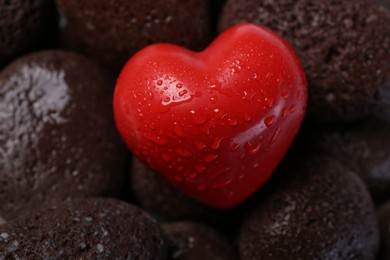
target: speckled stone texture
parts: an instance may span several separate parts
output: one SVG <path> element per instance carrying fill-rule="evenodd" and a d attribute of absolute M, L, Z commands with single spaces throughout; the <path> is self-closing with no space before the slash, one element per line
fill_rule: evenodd
<path fill-rule="evenodd" d="M 379 260 L 386 260 L 390 259 L 390 200 L 380 208 L 378 212 L 379 222 L 380 231 L 381 243 L 378 259 Z"/>
<path fill-rule="evenodd" d="M 115 195 L 119 193 L 124 183 L 124 177 L 127 172 L 127 152 L 115 128 L 112 112 L 113 81 L 93 62 L 78 54 L 59 51 L 44 51 L 20 58 L 5 68 L 0 75 L 0 215 L 7 220 L 15 218 L 24 212 L 58 198 L 62 199 L 70 196 Z"/>
<path fill-rule="evenodd" d="M 302 135 L 304 144 L 299 148 L 303 151 L 309 154 L 315 154 L 328 156 L 337 160 L 359 175 L 366 185 L 376 203 L 380 204 L 390 199 L 390 121 L 385 121 L 372 118 L 356 122 L 347 125 L 343 124 L 319 124 L 306 126 Z"/>
<path fill-rule="evenodd" d="M 373 1 L 365 0 L 348 0 L 344 1 L 334 0 L 266 0 L 262 1 L 252 0 L 230 0 L 226 4 L 221 16 L 219 27 L 221 31 L 237 23 L 250 22 L 268 27 L 284 37 L 295 49 L 300 57 L 308 79 L 308 115 L 312 120 L 321 121 L 348 121 L 368 115 L 384 102 L 390 99 L 390 12 L 383 8 L 379 8 Z"/>
<path fill-rule="evenodd" d="M 142 48 L 153 43 L 166 42 L 180 45 L 195 50 L 201 50 L 209 43 L 211 35 L 211 22 L 209 1 L 205 0 L 155 0 L 133 1 L 122 0 L 112 1 L 90 0 L 58 0 L 64 34 L 64 40 L 68 47 L 82 52 L 104 64 L 115 71 L 119 71 L 125 63 L 131 56 Z"/>
<path fill-rule="evenodd" d="M 379 5 L 384 7 L 388 9 L 390 9 L 390 1 L 388 0 L 375 0 L 375 2 Z"/>
<path fill-rule="evenodd" d="M 194 222 L 176 222 L 172 223 L 163 224 L 162 228 L 167 238 L 168 244 L 170 248 L 171 259 L 184 260 L 233 260 L 238 259 L 238 256 L 233 245 L 227 240 L 210 227 Z"/>
<path fill-rule="evenodd" d="M 292 164 L 285 164 L 279 171 L 273 180 L 273 187 L 269 193 L 257 199 L 254 207 L 243 220 L 239 242 L 241 259 L 374 259 L 377 253 L 379 242 L 378 226 L 374 207 L 368 192 L 360 179 L 346 168 L 334 160 L 323 157 L 306 157 Z"/>
<path fill-rule="evenodd" d="M 26 217 L 5 225 L 0 226 L 0 259 L 156 259 L 166 259 L 166 246 L 159 225 L 144 212 L 132 205 L 112 199 L 92 198 L 88 199 L 77 199 L 55 204 L 49 207 L 33 213 Z"/>
<path fill-rule="evenodd" d="M 56 22 L 56 12 L 54 6 L 53 1 L 49 0 L 34 0 L 30 1 L 18 0 L 0 0 L 0 68 L 8 61 L 16 56 L 35 49 L 39 47 L 47 46 L 47 42 L 55 38 Z"/>

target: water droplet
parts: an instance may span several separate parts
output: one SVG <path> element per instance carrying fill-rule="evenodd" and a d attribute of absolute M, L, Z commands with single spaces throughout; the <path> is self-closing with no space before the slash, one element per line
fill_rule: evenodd
<path fill-rule="evenodd" d="M 200 97 L 204 94 L 200 91 L 195 91 L 194 96 L 196 97 Z"/>
<path fill-rule="evenodd" d="M 206 167 L 199 165 L 198 165 L 195 167 L 198 173 L 203 173 L 206 169 Z"/>
<path fill-rule="evenodd" d="M 148 95 L 150 100 L 154 99 L 153 98 L 153 94 L 150 90 L 148 93 Z"/>
<path fill-rule="evenodd" d="M 214 154 L 207 154 L 204 158 L 204 162 L 206 163 L 210 163 L 217 159 L 218 155 Z"/>
<path fill-rule="evenodd" d="M 243 179 L 245 175 L 244 174 L 240 174 L 238 177 L 239 180 L 242 180 Z"/>
<path fill-rule="evenodd" d="M 257 77 L 257 73 L 254 73 L 253 78 L 253 79 L 257 79 L 258 75 Z"/>
<path fill-rule="evenodd" d="M 214 96 L 210 98 L 211 103 L 216 104 L 217 102 L 217 97 L 214 97 Z"/>
<path fill-rule="evenodd" d="M 162 100 L 161 104 L 162 102 L 162 105 L 166 105 L 170 103 L 171 100 L 170 97 L 166 97 Z"/>
<path fill-rule="evenodd" d="M 275 120 L 275 116 L 273 115 L 271 116 L 270 116 L 264 119 L 264 122 L 267 127 L 269 127 L 273 124 Z"/>
<path fill-rule="evenodd" d="M 206 117 L 203 115 L 198 114 L 194 114 L 193 116 L 193 120 L 195 124 L 200 125 L 204 124 L 206 121 Z"/>
<path fill-rule="evenodd" d="M 197 177 L 197 174 L 193 172 L 192 172 L 188 175 L 189 177 L 189 178 L 193 179 Z"/>
<path fill-rule="evenodd" d="M 183 166 L 179 166 L 177 169 L 177 173 L 178 171 L 179 173 L 183 171 L 184 169 L 184 167 Z"/>
<path fill-rule="evenodd" d="M 144 137 L 150 141 L 151 141 L 157 144 L 158 145 L 162 146 L 166 144 L 167 144 L 167 140 L 164 138 L 160 136 L 156 136 L 149 133 L 144 133 Z"/>
<path fill-rule="evenodd" d="M 274 100 L 271 98 L 266 97 L 265 100 L 266 104 L 271 108 L 273 105 Z"/>
<path fill-rule="evenodd" d="M 219 149 L 221 142 L 224 138 L 222 137 L 216 137 L 213 142 L 211 146 L 213 148 L 211 149 L 217 150 Z"/>
<path fill-rule="evenodd" d="M 247 112 L 244 112 L 244 120 L 248 122 L 251 121 L 252 118 L 251 117 Z"/>
<path fill-rule="evenodd" d="M 157 85 L 161 86 L 163 83 L 163 81 L 162 80 L 158 80 L 157 83 Z"/>
<path fill-rule="evenodd" d="M 155 169 L 154 164 L 153 166 L 152 158 L 148 156 L 146 159 L 147 163 L 148 164 L 150 168 Z"/>
<path fill-rule="evenodd" d="M 231 168 L 230 167 L 226 167 L 226 168 L 218 170 L 209 176 L 209 179 L 212 180 L 219 178 L 221 176 L 231 170 Z"/>
<path fill-rule="evenodd" d="M 168 154 L 164 153 L 160 156 L 162 157 L 164 161 L 169 162 L 171 160 L 171 156 Z"/>
<path fill-rule="evenodd" d="M 275 143 L 276 140 L 279 134 L 281 129 L 279 128 L 278 127 L 274 133 L 271 138 L 270 143 L 271 144 Z"/>
<path fill-rule="evenodd" d="M 281 90 L 281 94 L 282 98 L 287 99 L 289 96 L 289 92 L 287 90 L 283 90 L 282 92 Z"/>
<path fill-rule="evenodd" d="M 234 118 L 232 119 L 230 118 L 226 121 L 228 121 L 228 125 L 231 126 L 236 126 L 238 122 L 238 120 Z"/>
<path fill-rule="evenodd" d="M 221 182 L 220 182 L 212 185 L 212 188 L 215 189 L 223 187 L 228 185 L 233 181 L 231 180 L 226 180 Z"/>
<path fill-rule="evenodd" d="M 207 145 L 201 142 L 195 142 L 195 147 L 196 145 L 197 150 L 202 151 L 206 146 Z"/>
<path fill-rule="evenodd" d="M 247 153 L 247 154 L 251 154 L 252 155 L 257 153 L 258 152 L 259 152 L 261 146 L 261 142 L 260 142 L 256 145 L 249 142 L 246 142 L 245 145 L 245 149 Z"/>
<path fill-rule="evenodd" d="M 235 143 L 234 142 L 231 146 L 231 150 L 233 151 L 237 151 L 239 149 L 240 145 L 241 144 Z"/>
<path fill-rule="evenodd" d="M 181 96 L 181 97 L 188 93 L 188 91 L 184 89 L 185 90 L 183 90 L 179 92 L 179 96 Z"/>
<path fill-rule="evenodd" d="M 259 163 L 254 163 L 252 167 L 254 169 L 258 168 L 260 166 Z"/>
<path fill-rule="evenodd" d="M 175 86 L 180 89 L 181 88 L 184 86 L 180 83 L 179 83 Z"/>
<path fill-rule="evenodd" d="M 180 137 L 184 137 L 185 135 L 184 131 L 183 130 L 179 125 L 175 124 L 174 127 L 174 132 L 176 135 L 176 136 Z"/>
<path fill-rule="evenodd" d="M 207 188 L 206 184 L 201 184 L 197 186 L 197 190 L 200 191 L 205 190 Z"/>
<path fill-rule="evenodd" d="M 288 109 L 284 108 L 282 110 L 282 119 L 284 120 L 286 118 L 287 114 L 287 110 Z"/>
<path fill-rule="evenodd" d="M 192 154 L 188 151 L 181 148 L 176 148 L 175 151 L 178 155 L 185 157 L 190 157 L 191 155 Z"/>
<path fill-rule="evenodd" d="M 296 111 L 296 108 L 294 104 L 292 104 L 288 109 L 290 113 L 292 113 Z"/>
<path fill-rule="evenodd" d="M 182 182 L 183 181 L 183 177 L 178 175 L 175 175 L 174 178 L 174 180 L 178 182 Z"/>

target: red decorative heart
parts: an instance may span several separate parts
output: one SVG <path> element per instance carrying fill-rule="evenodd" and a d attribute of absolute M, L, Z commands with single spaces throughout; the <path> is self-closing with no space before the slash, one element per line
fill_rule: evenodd
<path fill-rule="evenodd" d="M 145 48 L 130 59 L 119 76 L 115 90 L 114 105 L 116 124 L 124 140 L 136 157 L 145 162 L 159 174 L 188 195 L 210 206 L 220 208 L 231 208 L 243 201 L 266 182 L 286 152 L 298 130 L 304 115 L 307 93 L 305 76 L 299 61 L 292 48 L 283 40 L 271 31 L 255 25 L 245 24 L 233 27 L 222 34 L 205 50 L 199 53 L 195 53 L 183 48 L 168 44 L 156 44 Z"/>

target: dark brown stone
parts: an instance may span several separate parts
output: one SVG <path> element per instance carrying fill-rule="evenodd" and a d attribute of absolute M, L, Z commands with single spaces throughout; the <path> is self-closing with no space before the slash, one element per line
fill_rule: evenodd
<path fill-rule="evenodd" d="M 63 198 L 70 196 L 115 195 L 120 192 L 127 169 L 127 152 L 115 128 L 112 112 L 113 81 L 93 62 L 77 54 L 59 51 L 46 51 L 29 55 L 15 61 L 4 69 L 0 75 L 0 215 L 7 220 L 11 219 L 32 208 L 37 207 L 54 199 Z"/>
<path fill-rule="evenodd" d="M 269 193 L 258 199 L 255 206 L 243 221 L 239 243 L 241 259 L 374 259 L 377 253 L 379 242 L 378 226 L 374 207 L 368 192 L 360 179 L 347 169 L 336 161 L 330 159 L 318 157 L 306 157 L 294 163 L 285 165 L 280 171 L 274 180 L 274 186 Z"/>
<path fill-rule="evenodd" d="M 373 1 L 365 0 L 348 0 L 344 1 L 334 0 L 266 0 L 262 1 L 252 0 L 229 0 L 226 4 L 221 16 L 219 26 L 222 31 L 233 25 L 244 22 L 256 23 L 270 28 L 287 40 L 295 49 L 300 57 L 308 79 L 308 114 L 310 119 L 318 121 L 347 121 L 363 117 L 371 113 L 384 102 L 390 99 L 390 12 L 375 5 Z"/>
<path fill-rule="evenodd" d="M 153 43 L 173 43 L 196 50 L 201 50 L 209 43 L 211 35 L 211 23 L 209 1 L 205 0 L 161 0 L 127 1 L 73 0 L 59 0 L 58 4 L 63 23 L 64 37 L 72 49 L 80 51 L 118 72 L 128 59 L 142 48 Z"/>
<path fill-rule="evenodd" d="M 167 250 L 160 227 L 156 222 L 141 210 L 130 204 L 112 199 L 94 198 L 63 201 L 40 210 L 16 221 L 0 226 L 0 259 L 152 259 L 161 260 L 166 259 Z"/>

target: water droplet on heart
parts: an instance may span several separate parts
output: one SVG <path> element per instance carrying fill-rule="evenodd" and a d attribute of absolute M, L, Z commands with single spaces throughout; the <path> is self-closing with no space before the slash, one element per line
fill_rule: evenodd
<path fill-rule="evenodd" d="M 164 161 L 169 162 L 171 160 L 171 156 L 168 154 L 164 153 L 160 156 L 162 157 Z"/>
<path fill-rule="evenodd" d="M 199 165 L 198 165 L 195 167 L 198 173 L 203 173 L 206 169 L 206 167 Z"/>
<path fill-rule="evenodd" d="M 154 142 L 155 143 L 158 145 L 162 146 L 166 144 L 167 142 L 168 141 L 164 138 L 160 136 L 156 136 L 148 133 L 144 133 L 144 137 L 150 141 Z"/>
<path fill-rule="evenodd" d="M 282 119 L 284 120 L 286 118 L 287 114 L 287 110 L 288 109 L 284 108 L 282 110 Z"/>
<path fill-rule="evenodd" d="M 259 163 L 254 163 L 252 167 L 254 169 L 258 168 L 260 166 Z"/>
<path fill-rule="evenodd" d="M 175 149 L 175 153 L 176 153 L 181 156 L 186 157 L 190 157 L 191 155 L 192 154 L 188 151 L 181 148 L 177 148 Z"/>
<path fill-rule="evenodd" d="M 157 83 L 157 85 L 161 86 L 163 83 L 163 81 L 162 80 L 158 80 Z"/>
<path fill-rule="evenodd" d="M 210 128 L 208 126 L 204 126 L 202 129 L 203 133 L 207 135 L 211 134 L 210 133 Z"/>
<path fill-rule="evenodd" d="M 180 137 L 184 137 L 185 135 L 184 131 L 183 130 L 179 125 L 175 124 L 174 127 L 174 131 L 176 135 L 176 136 Z"/>
<path fill-rule="evenodd" d="M 210 186 L 214 189 L 215 189 L 223 187 L 228 185 L 233 182 L 232 181 L 232 180 L 226 180 L 219 182 Z"/>
<path fill-rule="evenodd" d="M 182 182 L 183 181 L 183 177 L 178 175 L 175 175 L 174 178 L 174 180 L 178 182 Z"/>
<path fill-rule="evenodd" d="M 196 145 L 197 150 L 202 151 L 206 146 L 207 145 L 201 142 L 195 142 L 195 147 Z"/>
<path fill-rule="evenodd" d="M 191 172 L 188 176 L 190 177 L 188 178 L 195 179 L 197 176 L 197 174 L 193 172 Z"/>
<path fill-rule="evenodd" d="M 148 95 L 150 100 L 154 99 L 153 98 L 153 94 L 150 90 L 148 93 Z"/>
<path fill-rule="evenodd" d="M 194 96 L 196 97 L 200 97 L 204 94 L 200 91 L 195 91 Z"/>
<path fill-rule="evenodd" d="M 253 79 L 257 79 L 258 76 L 256 72 L 255 74 L 254 72 Z"/>
<path fill-rule="evenodd" d="M 162 106 L 163 104 L 164 106 L 169 104 L 171 99 L 169 98 L 171 97 L 166 97 L 162 100 L 161 104 L 162 102 Z"/>
<path fill-rule="evenodd" d="M 240 145 L 241 144 L 235 143 L 234 142 L 231 146 L 231 150 L 233 151 L 237 151 L 239 149 Z"/>
<path fill-rule="evenodd" d="M 148 164 L 150 168 L 155 169 L 154 164 L 153 166 L 152 158 L 148 156 L 146 159 L 147 163 Z"/>
<path fill-rule="evenodd" d="M 244 120 L 248 122 L 251 121 L 252 118 L 251 117 L 247 112 L 244 112 Z"/>
<path fill-rule="evenodd" d="M 270 140 L 270 144 L 276 143 L 275 142 L 279 134 L 281 129 L 279 128 L 277 128 L 272 136 Z"/>
<path fill-rule="evenodd" d="M 213 180 L 218 178 L 224 174 L 225 174 L 232 169 L 229 167 L 227 167 L 223 169 L 220 169 L 216 171 L 212 174 L 209 177 L 210 180 Z"/>
<path fill-rule="evenodd" d="M 207 186 L 206 184 L 201 184 L 197 186 L 197 190 L 200 191 L 204 190 L 208 187 Z"/>
<path fill-rule="evenodd" d="M 271 98 L 267 97 L 266 96 L 265 101 L 269 108 L 270 106 L 270 109 L 273 105 L 274 100 Z"/>
<path fill-rule="evenodd" d="M 186 95 L 188 91 L 184 89 L 185 90 L 183 90 L 179 92 L 179 96 L 181 96 L 181 97 L 185 95 L 185 93 Z"/>
<path fill-rule="evenodd" d="M 201 125 L 205 123 L 206 121 L 206 117 L 203 115 L 198 114 L 194 114 L 193 116 L 193 120 L 196 125 Z"/>
<path fill-rule="evenodd" d="M 264 119 L 264 124 L 268 127 L 269 127 L 273 124 L 275 120 L 275 116 L 273 115 L 271 116 L 270 116 Z"/>
<path fill-rule="evenodd" d="M 231 126 L 236 126 L 238 122 L 238 120 L 234 118 L 231 119 L 230 117 L 227 121 L 228 121 L 228 125 Z"/>
<path fill-rule="evenodd" d="M 258 144 L 253 144 L 250 142 L 246 142 L 245 145 L 245 149 L 247 154 L 251 155 L 256 154 L 260 149 L 261 145 L 260 141 Z"/>
<path fill-rule="evenodd" d="M 217 150 L 220 148 L 220 145 L 222 141 L 224 138 L 222 137 L 216 137 L 213 142 L 211 146 L 212 149 Z"/>
<path fill-rule="evenodd" d="M 212 104 L 216 104 L 217 102 L 217 97 L 213 97 L 215 96 L 211 97 L 210 96 L 210 100 Z"/>
<path fill-rule="evenodd" d="M 184 86 L 180 83 L 179 83 L 175 86 L 180 89 L 181 88 Z"/>
<path fill-rule="evenodd" d="M 290 107 L 288 109 L 290 113 L 292 113 L 296 111 L 296 108 L 294 104 L 290 105 Z"/>
<path fill-rule="evenodd" d="M 204 162 L 206 163 L 210 163 L 214 161 L 218 158 L 218 155 L 214 154 L 207 154 L 204 158 Z"/>
<path fill-rule="evenodd" d="M 179 172 L 179 173 L 183 171 L 184 169 L 184 167 L 180 166 L 177 168 L 177 172 Z"/>
<path fill-rule="evenodd" d="M 282 90 L 281 93 L 281 97 L 285 99 L 287 99 L 289 96 L 289 92 L 286 90 Z"/>

